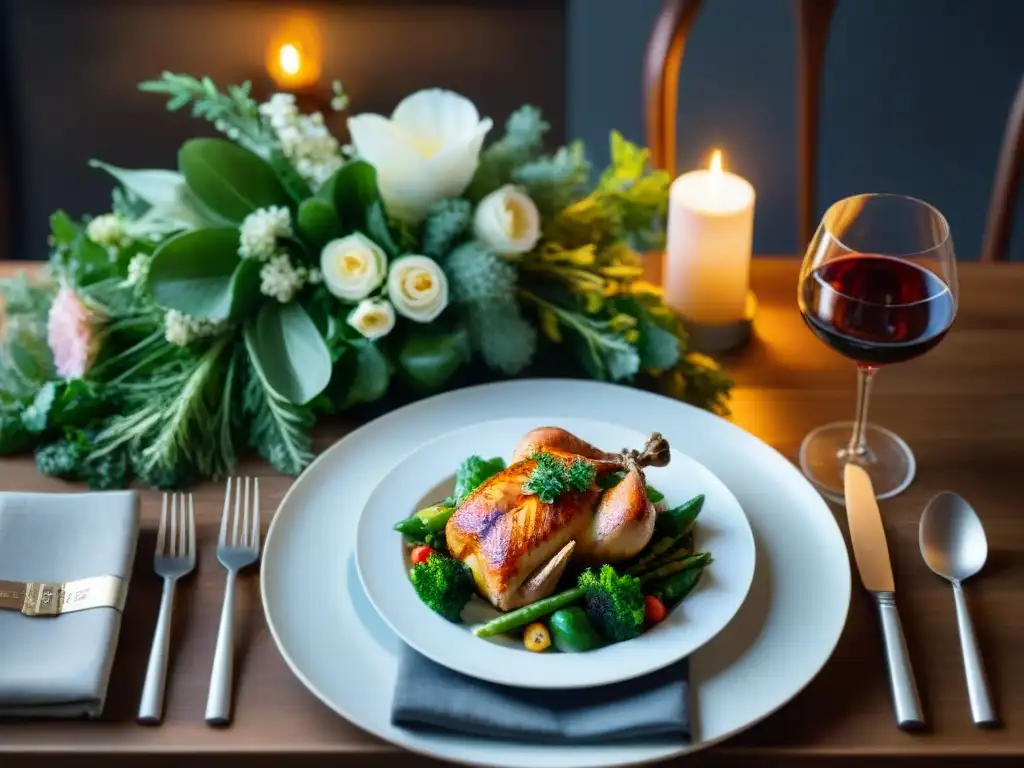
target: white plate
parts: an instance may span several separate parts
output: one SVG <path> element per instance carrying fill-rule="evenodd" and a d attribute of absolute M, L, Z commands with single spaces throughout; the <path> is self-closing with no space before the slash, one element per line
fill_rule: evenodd
<path fill-rule="evenodd" d="M 573 380 L 521 380 L 454 391 L 401 408 L 353 432 L 323 453 L 291 488 L 274 517 L 266 540 L 261 575 L 262 597 L 269 628 L 285 660 L 299 679 L 327 706 L 367 732 L 408 749 L 442 759 L 478 765 L 542 768 L 627 765 L 668 758 L 709 746 L 742 731 L 786 704 L 814 678 L 831 654 L 846 622 L 850 595 L 850 565 L 845 543 L 831 512 L 815 490 L 786 458 L 745 431 L 708 413 L 650 393 L 602 383 Z M 758 555 L 750 595 L 728 627 L 691 657 L 696 735 L 691 744 L 539 745 L 406 730 L 391 726 L 390 710 L 402 643 L 377 614 L 364 595 L 355 570 L 353 552 L 358 516 L 371 491 L 399 457 L 439 434 L 490 419 L 535 417 L 539 411 L 560 418 L 612 418 L 642 433 L 661 431 L 676 449 L 694 457 L 717 475 L 740 501 L 753 530 Z"/>
<path fill-rule="evenodd" d="M 691 595 L 660 624 L 627 643 L 615 643 L 584 654 L 530 653 L 518 639 L 504 636 L 483 640 L 471 634 L 472 627 L 496 617 L 499 613 L 482 599 L 474 598 L 464 611 L 465 623 L 455 624 L 436 615 L 418 599 L 408 579 L 408 563 L 400 535 L 392 528 L 397 521 L 450 494 L 456 467 L 467 455 L 499 456 L 508 461 L 519 438 L 538 426 L 558 426 L 605 450 L 642 449 L 648 435 L 618 425 L 598 421 L 543 417 L 487 421 L 440 436 L 408 454 L 379 482 L 361 513 L 357 531 L 355 555 L 358 572 L 368 598 L 389 626 L 410 646 L 438 663 L 466 675 L 509 686 L 560 689 L 608 684 L 645 675 L 687 656 L 720 632 L 738 611 L 750 587 L 754 572 L 755 550 L 751 528 L 737 500 L 715 476 L 695 460 L 673 449 L 669 466 L 644 470 L 649 483 L 663 493 L 669 506 L 676 506 L 699 494 L 706 494 L 694 536 L 697 548 L 712 553 L 714 560 Z"/>

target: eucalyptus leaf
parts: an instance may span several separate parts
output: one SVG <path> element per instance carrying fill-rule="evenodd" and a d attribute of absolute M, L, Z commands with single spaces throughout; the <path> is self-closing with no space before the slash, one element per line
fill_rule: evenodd
<path fill-rule="evenodd" d="M 312 247 L 318 250 L 331 240 L 340 236 L 341 226 L 338 216 L 332 204 L 319 198 L 312 197 L 303 201 L 299 206 L 297 214 L 297 220 L 299 231 Z"/>
<path fill-rule="evenodd" d="M 468 336 L 463 329 L 443 330 L 423 327 L 414 329 L 403 342 L 398 354 L 398 364 L 413 386 L 424 391 L 431 391 L 441 389 L 469 359 L 469 350 Z"/>
<path fill-rule="evenodd" d="M 267 302 L 245 328 L 244 337 L 251 361 L 271 390 L 281 398 L 295 405 L 305 405 L 322 392 L 330 381 L 332 369 L 331 355 L 323 338 L 304 308 L 296 302 L 289 303 Z"/>
<path fill-rule="evenodd" d="M 81 226 L 71 220 L 67 214 L 62 209 L 50 215 L 50 224 L 53 241 L 55 245 L 68 246 L 72 245 L 82 229 Z"/>
<path fill-rule="evenodd" d="M 89 161 L 91 166 L 105 171 L 115 178 L 126 190 L 152 207 L 154 211 L 150 218 L 158 217 L 162 220 L 179 224 L 184 228 L 193 229 L 209 224 L 207 217 L 192 197 L 184 176 L 177 172 L 161 169 L 147 169 L 137 170 L 120 168 L 95 159 Z"/>
<path fill-rule="evenodd" d="M 291 162 L 279 149 L 274 149 L 269 156 L 268 161 L 285 189 L 297 204 L 310 197 L 312 193 L 306 180 L 300 175 Z"/>
<path fill-rule="evenodd" d="M 260 208 L 271 206 L 288 206 L 291 200 L 272 168 L 256 154 L 229 141 L 215 138 L 202 138 L 186 141 L 179 152 L 179 167 L 192 193 L 212 212 L 229 222 L 241 223 L 247 215 Z"/>
<path fill-rule="evenodd" d="M 350 160 L 341 167 L 332 178 L 333 201 L 345 232 L 366 228 L 367 212 L 379 199 L 376 171 L 373 166 L 363 160 Z"/>
<path fill-rule="evenodd" d="M 364 341 L 355 348 L 354 377 L 346 393 L 344 401 L 345 406 L 376 401 L 384 395 L 388 388 L 391 376 L 391 368 L 387 359 L 375 343 Z"/>
<path fill-rule="evenodd" d="M 258 295 L 258 264 L 252 260 L 241 260 L 237 253 L 239 236 L 237 228 L 207 228 L 179 234 L 163 242 L 154 253 L 147 276 L 147 285 L 158 304 L 196 318 L 222 319 L 237 318 L 244 314 Z"/>
<path fill-rule="evenodd" d="M 386 212 L 383 205 L 383 201 L 377 200 L 367 209 L 366 224 L 366 231 L 370 238 L 380 245 L 391 259 L 395 259 L 403 253 L 401 247 L 393 238 L 390 229 Z"/>

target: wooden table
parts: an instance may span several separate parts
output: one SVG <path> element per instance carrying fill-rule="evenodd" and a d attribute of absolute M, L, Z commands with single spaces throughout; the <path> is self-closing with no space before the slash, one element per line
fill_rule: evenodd
<path fill-rule="evenodd" d="M 962 307 L 954 328 L 940 348 L 920 359 L 882 372 L 876 385 L 871 416 L 908 440 L 918 459 L 918 477 L 906 493 L 882 504 L 900 595 L 901 614 L 932 733 L 911 736 L 894 728 L 880 639 L 871 601 L 856 585 L 845 633 L 828 665 L 806 689 L 778 713 L 725 744 L 679 764 L 783 766 L 860 764 L 863 758 L 886 758 L 882 763 L 941 765 L 1024 761 L 1024 277 L 1024 265 L 962 265 L 960 276 Z M 196 490 L 201 552 L 196 576 L 180 589 L 164 725 L 158 728 L 138 726 L 134 720 L 161 588 L 149 567 L 159 503 L 156 493 L 143 493 L 143 533 L 104 718 L 99 722 L 10 722 L 0 724 L 0 766 L 14 765 L 13 752 L 30 764 L 81 764 L 84 752 L 98 765 L 180 763 L 181 754 L 204 756 L 200 764 L 279 765 L 284 753 L 296 764 L 343 765 L 426 763 L 359 731 L 324 707 L 291 675 L 278 653 L 263 621 L 255 576 L 242 580 L 239 598 L 241 647 L 238 658 L 235 724 L 228 730 L 210 729 L 202 720 L 222 595 L 223 571 L 213 555 L 223 489 L 207 483 Z M 737 383 L 731 419 L 791 457 L 804 434 L 816 425 L 853 416 L 854 373 L 852 365 L 824 347 L 804 327 L 795 308 L 797 261 L 792 259 L 756 259 L 751 280 L 759 299 L 755 341 L 725 363 Z M 965 691 L 950 588 L 924 567 L 917 546 L 917 522 L 930 495 L 947 487 L 967 495 L 984 520 L 991 546 L 987 569 L 967 587 L 995 698 L 1006 725 L 1001 731 L 982 732 L 972 725 Z M 36 475 L 30 459 L 0 462 L 0 486 L 6 490 L 62 491 L 69 486 Z M 260 477 L 266 511 L 274 509 L 291 482 L 257 461 L 241 468 Z M 336 421 L 320 428 L 316 447 L 323 449 L 353 426 Z"/>

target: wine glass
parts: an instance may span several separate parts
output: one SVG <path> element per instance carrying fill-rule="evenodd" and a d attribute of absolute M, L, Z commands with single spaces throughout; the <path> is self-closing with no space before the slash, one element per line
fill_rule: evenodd
<path fill-rule="evenodd" d="M 840 200 L 828 209 L 806 251 L 800 274 L 798 298 L 801 313 L 810 330 L 830 347 L 856 363 L 859 372 L 855 421 L 827 424 L 806 435 L 798 455 L 803 473 L 828 497 L 843 499 L 843 467 L 853 460 L 867 470 L 878 499 L 893 497 L 908 487 L 915 474 L 915 459 L 907 443 L 893 432 L 866 421 L 873 379 L 881 366 L 907 361 L 932 349 L 943 339 L 954 319 L 958 303 L 955 254 L 947 221 L 935 207 L 914 198 L 893 194 L 863 194 Z"/>

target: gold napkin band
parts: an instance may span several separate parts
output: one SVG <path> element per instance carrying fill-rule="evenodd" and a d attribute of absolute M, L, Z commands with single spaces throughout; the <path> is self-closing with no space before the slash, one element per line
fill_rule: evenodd
<path fill-rule="evenodd" d="M 28 583 L 0 580 L 0 609 L 18 610 L 25 615 L 36 617 L 48 617 L 100 607 L 110 607 L 123 611 L 125 596 L 122 579 L 111 574 L 61 583 Z"/>

